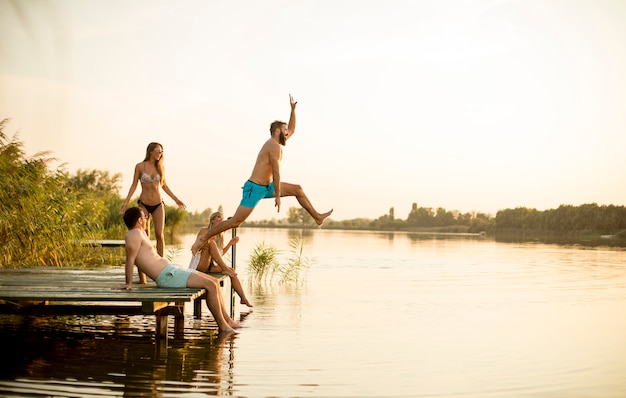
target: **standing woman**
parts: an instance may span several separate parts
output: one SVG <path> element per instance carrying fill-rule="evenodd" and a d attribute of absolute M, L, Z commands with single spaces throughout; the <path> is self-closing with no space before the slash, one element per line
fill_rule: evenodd
<path fill-rule="evenodd" d="M 139 181 L 141 184 L 141 193 L 138 200 L 138 204 L 152 220 L 154 227 L 157 244 L 157 251 L 160 256 L 164 256 L 164 238 L 165 208 L 160 192 L 160 187 L 175 201 L 179 208 L 184 209 L 186 208 L 185 204 L 176 197 L 167 185 L 164 174 L 163 155 L 163 148 L 161 144 L 153 142 L 148 145 L 146 152 L 145 159 L 135 166 L 133 181 L 126 199 L 120 210 L 120 214 L 124 214 L 129 202 L 137 187 Z M 145 231 L 149 238 L 149 222 L 147 222 Z"/>

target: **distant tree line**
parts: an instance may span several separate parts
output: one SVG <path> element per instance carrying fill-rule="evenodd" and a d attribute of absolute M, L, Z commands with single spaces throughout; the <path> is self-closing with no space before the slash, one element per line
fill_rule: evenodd
<path fill-rule="evenodd" d="M 574 237 L 584 235 L 610 235 L 616 238 L 626 238 L 626 207 L 613 205 L 584 204 L 579 206 L 561 205 L 557 208 L 541 211 L 531 208 L 520 207 L 512 209 L 504 209 L 497 212 L 495 217 L 486 213 L 476 212 L 463 213 L 457 210 L 449 211 L 443 208 L 420 207 L 414 202 L 406 219 L 396 218 L 394 208 L 390 208 L 388 213 L 375 219 L 360 218 L 338 221 L 328 218 L 323 228 L 334 229 L 448 232 L 453 233 L 474 233 L 487 232 L 497 237 L 532 236 L 551 236 Z M 250 226 L 271 226 L 309 228 L 315 228 L 316 224 L 306 211 L 299 208 L 290 208 L 288 220 L 251 222 Z"/>
<path fill-rule="evenodd" d="M 531 208 L 520 207 L 513 209 L 505 209 L 497 212 L 496 217 L 495 232 L 500 235 L 521 233 L 530 234 L 548 234 L 564 236 L 573 235 L 584 233 L 593 234 L 618 235 L 626 231 L 626 210 L 625 206 L 605 205 L 600 206 L 594 203 L 577 206 L 569 205 L 561 205 L 557 208 L 541 211 Z"/>
<path fill-rule="evenodd" d="M 372 230 L 399 231 L 422 231 L 468 233 L 478 233 L 484 231 L 492 230 L 495 222 L 494 218 L 487 214 L 478 212 L 464 213 L 457 211 L 448 211 L 443 208 L 418 207 L 417 203 L 413 203 L 412 208 L 408 215 L 406 220 L 395 217 L 395 209 L 391 207 L 388 213 L 375 219 L 361 218 L 337 221 L 330 218 L 325 221 L 324 228 L 329 229 Z M 287 220 L 277 220 L 250 222 L 245 222 L 246 226 L 272 227 L 317 228 L 316 224 L 312 217 L 302 208 L 291 207 L 288 211 Z"/>

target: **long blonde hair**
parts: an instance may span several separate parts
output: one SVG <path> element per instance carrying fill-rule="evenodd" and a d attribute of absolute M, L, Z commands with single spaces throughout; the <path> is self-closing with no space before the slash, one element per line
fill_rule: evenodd
<path fill-rule="evenodd" d="M 218 212 L 215 212 L 210 215 L 210 219 L 209 226 L 208 225 L 209 231 L 213 226 L 213 220 L 218 216 L 224 217 L 222 212 L 220 211 L 216 211 Z M 220 233 L 216 235 L 216 242 L 217 246 L 221 249 L 224 247 L 223 232 L 220 232 Z"/>
<path fill-rule="evenodd" d="M 165 181 L 164 170 L 164 155 L 162 154 L 160 158 L 153 163 L 157 171 L 160 176 L 160 186 L 164 185 Z M 145 157 L 143 161 L 146 162 L 150 160 L 152 151 L 159 145 L 163 150 L 163 146 L 159 143 L 155 142 L 151 142 L 147 147 Z"/>

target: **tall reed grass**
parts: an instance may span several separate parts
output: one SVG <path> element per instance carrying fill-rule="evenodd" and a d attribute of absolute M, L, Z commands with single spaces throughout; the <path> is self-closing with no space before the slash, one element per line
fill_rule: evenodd
<path fill-rule="evenodd" d="M 269 278 L 271 281 L 271 277 L 279 266 L 278 260 L 277 258 L 278 250 L 274 247 L 266 245 L 264 241 L 256 245 L 249 257 L 248 267 L 249 279 L 250 282 L 260 284 L 266 282 Z"/>
<path fill-rule="evenodd" d="M 283 284 L 288 283 L 298 285 L 305 281 L 306 272 L 307 272 L 314 260 L 302 254 L 304 253 L 305 240 L 301 235 L 290 239 L 289 246 L 290 246 L 289 255 L 285 262 L 280 265 L 277 272 L 280 277 L 279 282 Z"/>
<path fill-rule="evenodd" d="M 97 262 L 102 261 L 104 256 L 110 259 L 109 253 L 98 253 L 92 248 L 88 251 L 80 242 L 97 238 L 97 234 L 102 228 L 99 222 L 105 209 L 105 202 L 95 194 L 71 187 L 67 173 L 60 169 L 50 170 L 48 166 L 52 159 L 47 152 L 42 152 L 30 157 L 25 156 L 22 143 L 14 136 L 10 139 L 5 133 L 8 118 L 0 122 L 0 245 L 2 249 L 0 256 L 0 267 L 10 267 L 48 265 L 60 267 L 66 265 L 82 265 L 93 261 Z"/>
<path fill-rule="evenodd" d="M 298 285 L 303 283 L 306 279 L 306 273 L 315 260 L 305 257 L 304 253 L 305 239 L 300 235 L 291 239 L 289 243 L 289 250 L 285 259 L 283 253 L 276 248 L 263 242 L 256 245 L 249 257 L 248 268 L 249 282 L 259 284 L 278 282 L 280 284 L 289 284 Z"/>

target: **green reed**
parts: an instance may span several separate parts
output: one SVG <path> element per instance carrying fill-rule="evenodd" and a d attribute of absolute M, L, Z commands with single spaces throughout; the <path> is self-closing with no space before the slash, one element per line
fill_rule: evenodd
<path fill-rule="evenodd" d="M 105 209 L 104 201 L 97 195 L 85 190 L 76 189 L 70 185 L 68 176 L 62 169 L 50 170 L 48 166 L 54 160 L 44 151 L 32 157 L 26 157 L 21 142 L 14 137 L 9 139 L 4 131 L 9 119 L 0 122 L 0 245 L 2 249 L 0 256 L 0 267 L 12 267 L 40 265 L 62 266 L 67 264 L 72 265 L 80 265 L 110 261 L 119 256 L 114 253 L 98 252 L 91 247 L 89 251 L 81 244 L 86 240 L 95 239 L 102 228 L 99 221 Z"/>
<path fill-rule="evenodd" d="M 289 243 L 290 249 L 287 257 L 285 261 L 279 261 L 279 255 L 283 253 L 271 245 L 267 245 L 263 242 L 256 245 L 249 257 L 248 270 L 250 277 L 250 282 L 268 282 L 272 283 L 276 277 L 279 284 L 298 284 L 303 283 L 305 279 L 303 275 L 309 268 L 313 262 L 313 260 L 304 255 L 304 251 L 305 239 L 300 235 L 291 239 Z"/>
<path fill-rule="evenodd" d="M 248 270 L 250 277 L 250 282 L 262 283 L 272 276 L 279 266 L 277 257 L 278 251 L 275 247 L 267 246 L 264 241 L 256 245 L 249 257 Z"/>
<path fill-rule="evenodd" d="M 287 283 L 298 284 L 304 282 L 303 273 L 307 272 L 314 260 L 309 258 L 303 254 L 304 250 L 305 239 L 300 235 L 290 239 L 289 245 L 290 247 L 289 256 L 284 264 L 280 265 L 277 271 L 280 276 L 279 283 Z"/>

